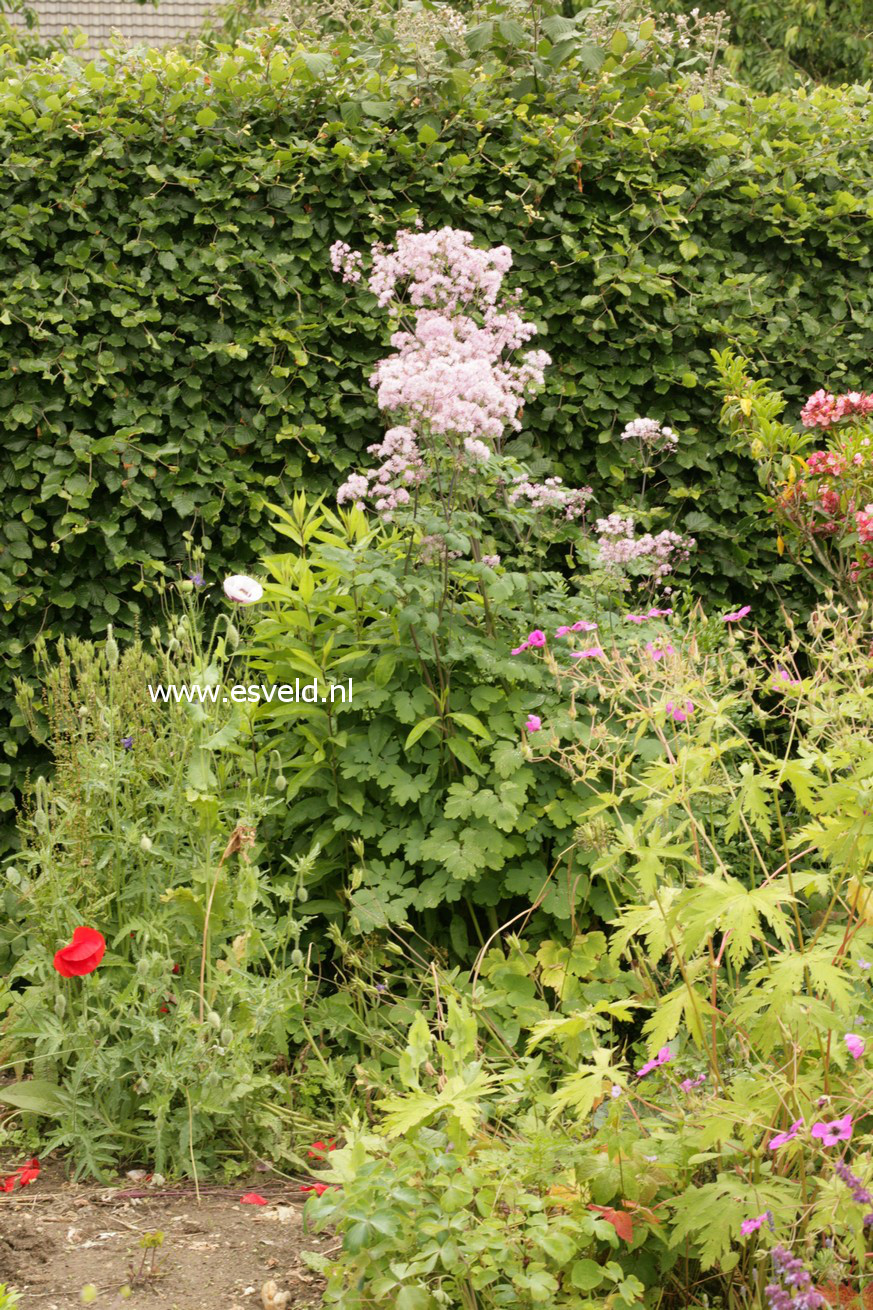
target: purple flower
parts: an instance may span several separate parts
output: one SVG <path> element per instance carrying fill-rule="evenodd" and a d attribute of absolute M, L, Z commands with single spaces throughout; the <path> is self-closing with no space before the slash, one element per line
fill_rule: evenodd
<path fill-rule="evenodd" d="M 760 1229 L 764 1223 L 769 1221 L 771 1216 L 769 1211 L 766 1211 L 755 1217 L 744 1220 L 741 1224 L 741 1234 L 747 1235 Z"/>
<path fill-rule="evenodd" d="M 646 621 L 648 615 L 640 614 L 627 614 L 624 620 L 639 624 Z"/>
<path fill-rule="evenodd" d="M 559 638 L 564 636 L 571 631 L 571 627 L 566 625 L 561 625 L 556 631 L 555 636 Z"/>
<path fill-rule="evenodd" d="M 533 714 L 530 714 L 524 726 L 527 732 L 532 733 L 540 731 L 542 727 L 541 717 Z"/>
<path fill-rule="evenodd" d="M 133 747 L 133 735 L 129 735 L 121 738 L 121 746 L 126 751 L 130 751 Z"/>
<path fill-rule="evenodd" d="M 684 1092 L 688 1093 L 697 1087 L 702 1085 L 706 1080 L 706 1073 L 701 1073 L 694 1079 L 689 1078 L 684 1080 L 680 1083 L 680 1087 Z"/>
<path fill-rule="evenodd" d="M 735 611 L 722 616 L 722 621 L 727 623 L 738 622 L 751 612 L 751 605 L 746 605 Z"/>
<path fill-rule="evenodd" d="M 573 624 L 570 630 L 575 632 L 578 631 L 592 631 L 597 629 L 598 625 L 596 622 L 581 620 Z"/>
<path fill-rule="evenodd" d="M 826 1299 L 812 1286 L 812 1277 L 799 1258 L 792 1256 L 791 1252 L 778 1244 L 771 1252 L 776 1278 L 782 1281 L 768 1284 L 765 1288 L 769 1310 L 815 1310 L 827 1304 Z"/>
<path fill-rule="evenodd" d="M 646 618 L 660 618 L 670 616 L 673 612 L 672 608 L 660 609 L 652 607 L 647 613 Z"/>
<path fill-rule="evenodd" d="M 873 1195 L 852 1172 L 843 1161 L 837 1161 L 834 1167 L 837 1174 L 846 1185 L 850 1187 L 854 1201 L 859 1204 L 873 1204 Z"/>
<path fill-rule="evenodd" d="M 768 1150 L 775 1150 L 795 1139 L 801 1129 L 804 1125 L 804 1120 L 802 1117 L 792 1123 L 789 1129 L 785 1132 L 777 1134 L 772 1138 L 768 1144 Z"/>
<path fill-rule="evenodd" d="M 670 656 L 676 653 L 674 648 L 669 642 L 662 646 L 653 642 L 648 642 L 645 649 L 650 656 L 657 662 L 666 656 Z"/>
<path fill-rule="evenodd" d="M 831 1146 L 840 1141 L 848 1141 L 852 1138 L 853 1125 L 851 1113 L 847 1113 L 843 1118 L 829 1122 L 820 1122 L 814 1125 L 811 1130 L 812 1136 L 821 1139 L 824 1146 Z"/>
<path fill-rule="evenodd" d="M 541 630 L 534 630 L 529 635 L 527 639 L 527 644 L 532 647 L 540 648 L 546 645 L 546 634 Z"/>
<path fill-rule="evenodd" d="M 860 958 L 857 962 L 860 969 L 865 972 L 871 970 L 871 962 Z"/>
<path fill-rule="evenodd" d="M 511 650 L 511 654 L 514 656 L 521 653 L 528 648 L 530 642 L 526 641 L 517 647 Z"/>
<path fill-rule="evenodd" d="M 189 578 L 196 589 L 200 589 L 205 585 L 202 573 L 198 572 L 189 574 Z"/>
<path fill-rule="evenodd" d="M 859 1059 L 863 1056 L 865 1049 L 865 1040 L 854 1033 L 850 1033 L 845 1036 L 844 1040 L 849 1052 L 855 1060 Z"/>
<path fill-rule="evenodd" d="M 604 656 L 604 652 L 602 648 L 598 646 L 594 646 L 578 652 L 572 652 L 569 657 L 572 659 L 595 658 L 599 658 Z"/>

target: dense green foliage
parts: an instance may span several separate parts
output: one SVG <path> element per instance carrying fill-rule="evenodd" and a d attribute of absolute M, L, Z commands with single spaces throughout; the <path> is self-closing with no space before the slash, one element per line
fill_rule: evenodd
<path fill-rule="evenodd" d="M 705 13 L 724 12 L 727 18 L 725 35 L 729 37 L 728 61 L 743 80 L 764 90 L 819 81 L 835 84 L 869 82 L 873 76 L 873 13 L 867 0 L 810 0 L 797 4 L 787 4 L 782 0 L 703 0 L 699 9 Z M 675 0 L 656 0 L 655 9 L 675 13 Z"/>
<path fill-rule="evenodd" d="M 319 488 L 371 440 L 376 407 L 362 377 L 383 348 L 382 325 L 338 285 L 326 258 L 331 240 L 389 238 L 399 222 L 451 223 L 514 249 L 517 278 L 554 361 L 545 394 L 528 408 L 518 449 L 536 448 L 571 476 L 616 491 L 615 432 L 639 412 L 665 418 L 684 434 L 665 500 L 679 527 L 700 537 L 699 584 L 720 599 L 735 580 L 773 580 L 776 556 L 754 513 L 754 469 L 716 434 L 716 406 L 705 393 L 709 349 L 732 341 L 774 363 L 774 379 L 794 401 L 824 380 L 860 385 L 873 338 L 870 283 L 869 122 L 865 95 L 817 90 L 807 98 L 754 98 L 737 88 L 686 86 L 647 26 L 588 42 L 557 17 L 531 43 L 518 23 L 483 23 L 428 76 L 377 48 L 296 49 L 276 36 L 195 62 L 174 54 L 118 59 L 71 74 L 69 65 L 5 66 L 0 83 L 0 134 L 5 154 L 0 382 L 2 526 L 0 556 L 5 612 L 0 648 L 7 671 L 27 670 L 33 636 L 132 630 L 157 573 L 184 561 L 189 529 L 208 546 L 210 573 L 254 559 L 272 539 L 264 500 L 281 498 L 301 477 Z"/>

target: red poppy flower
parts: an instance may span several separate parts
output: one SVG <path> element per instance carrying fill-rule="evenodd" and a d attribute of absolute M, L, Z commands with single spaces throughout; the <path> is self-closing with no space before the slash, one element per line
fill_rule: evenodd
<path fill-rule="evenodd" d="M 240 1199 L 240 1204 L 257 1205 L 267 1205 L 268 1201 L 258 1193 L 250 1192 L 243 1195 Z"/>
<path fill-rule="evenodd" d="M 19 1167 L 10 1175 L 0 1181 L 0 1192 L 11 1193 L 14 1189 L 17 1181 L 22 1188 L 39 1178 L 40 1168 L 38 1160 L 34 1158 Z"/>
<path fill-rule="evenodd" d="M 308 1149 L 307 1154 L 310 1158 L 319 1158 L 327 1154 L 328 1152 L 336 1149 L 336 1143 L 335 1139 L 331 1139 L 327 1144 L 319 1140 L 313 1143 L 311 1147 Z"/>
<path fill-rule="evenodd" d="M 331 1185 L 317 1182 L 307 1185 L 301 1185 L 299 1190 L 304 1193 L 313 1192 L 320 1197 L 326 1190 L 332 1190 Z"/>
<path fill-rule="evenodd" d="M 80 926 L 75 929 L 71 943 L 61 948 L 54 956 L 54 968 L 64 977 L 71 977 L 87 975 L 96 969 L 104 956 L 106 945 L 103 935 L 98 931 L 90 927 Z"/>

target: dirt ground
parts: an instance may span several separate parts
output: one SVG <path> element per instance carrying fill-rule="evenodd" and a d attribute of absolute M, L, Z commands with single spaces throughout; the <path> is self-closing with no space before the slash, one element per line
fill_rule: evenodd
<path fill-rule="evenodd" d="M 0 1198 L 0 1281 L 21 1293 L 21 1310 L 80 1310 L 84 1302 L 102 1310 L 277 1310 L 319 1306 L 321 1281 L 300 1259 L 301 1250 L 328 1251 L 336 1239 L 304 1232 L 299 1185 L 261 1176 L 232 1187 L 201 1187 L 200 1205 L 192 1185 L 155 1187 L 122 1179 L 118 1187 L 67 1184 L 60 1169 L 44 1167 L 37 1181 Z M 253 1189 L 269 1201 L 267 1206 L 241 1204 L 238 1198 Z M 149 1271 L 153 1252 L 142 1240 L 163 1233 L 162 1243 L 154 1248 L 154 1270 Z"/>

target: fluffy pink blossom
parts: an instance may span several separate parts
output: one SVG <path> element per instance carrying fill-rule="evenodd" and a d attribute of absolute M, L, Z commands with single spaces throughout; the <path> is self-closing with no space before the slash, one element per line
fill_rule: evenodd
<path fill-rule="evenodd" d="M 761 1228 L 764 1223 L 769 1221 L 770 1217 L 770 1211 L 765 1212 L 753 1218 L 742 1221 L 741 1226 L 741 1234 L 747 1235 Z"/>
<path fill-rule="evenodd" d="M 356 283 L 360 281 L 362 257 L 360 253 L 352 250 L 348 243 L 338 240 L 330 248 L 330 257 L 333 270 L 338 273 L 342 273 L 342 280 L 346 283 Z"/>
<path fill-rule="evenodd" d="M 530 713 L 524 725 L 527 732 L 532 733 L 540 731 L 542 727 L 542 722 L 540 717 Z"/>
<path fill-rule="evenodd" d="M 853 1033 L 848 1033 L 844 1038 L 847 1049 L 854 1059 L 859 1059 L 863 1056 L 865 1049 L 865 1042 L 863 1038 Z"/>
<path fill-rule="evenodd" d="M 546 646 L 546 634 L 541 630 L 534 630 L 529 635 L 526 643 L 530 646 L 539 648 Z"/>
<path fill-rule="evenodd" d="M 635 538 L 633 518 L 615 513 L 595 521 L 598 535 L 598 555 L 600 564 L 612 572 L 620 571 L 634 562 L 653 578 L 661 578 L 672 572 L 675 561 L 687 558 L 690 551 L 696 544 L 694 539 L 665 529 L 656 535 L 647 533 Z"/>
<path fill-rule="evenodd" d="M 573 521 L 581 517 L 593 493 L 591 487 L 573 489 L 565 488 L 560 477 L 555 476 L 546 479 L 543 483 L 535 483 L 524 477 L 518 478 L 508 496 L 509 504 L 516 505 L 524 499 L 533 510 L 551 509 L 562 510 L 565 519 Z"/>

